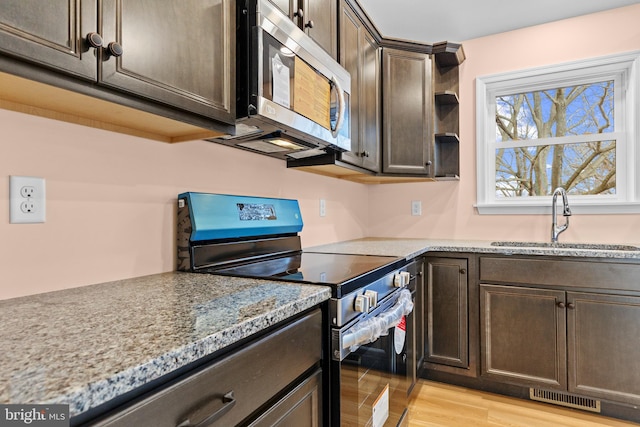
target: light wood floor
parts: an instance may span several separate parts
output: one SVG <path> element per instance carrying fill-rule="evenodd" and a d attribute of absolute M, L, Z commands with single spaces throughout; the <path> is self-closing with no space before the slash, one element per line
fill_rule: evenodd
<path fill-rule="evenodd" d="M 640 426 L 639 424 L 604 417 L 586 412 L 553 405 L 512 398 L 485 392 L 428 381 L 420 380 L 413 391 L 409 412 L 409 427 L 459 426 L 470 427 L 499 426 L 522 427 L 588 427 L 611 426 L 619 427 Z"/>

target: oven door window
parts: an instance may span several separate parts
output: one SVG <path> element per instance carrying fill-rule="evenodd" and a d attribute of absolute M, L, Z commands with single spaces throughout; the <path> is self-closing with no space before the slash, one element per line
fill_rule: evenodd
<path fill-rule="evenodd" d="M 340 370 L 340 394 L 341 408 L 340 412 L 341 426 L 396 426 L 402 417 L 407 406 L 406 345 L 406 341 L 399 355 L 396 349 L 395 328 L 391 328 L 388 334 L 369 344 L 364 345 L 348 355 L 341 363 Z"/>

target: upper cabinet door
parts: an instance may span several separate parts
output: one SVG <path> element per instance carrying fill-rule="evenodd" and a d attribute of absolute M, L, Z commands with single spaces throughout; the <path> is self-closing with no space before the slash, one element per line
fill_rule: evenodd
<path fill-rule="evenodd" d="M 351 150 L 341 153 L 341 160 L 348 163 L 376 172 L 380 171 L 380 57 L 377 42 L 350 6 L 343 0 L 340 4 L 340 63 L 351 75 L 351 92 L 350 96 L 351 116 L 350 128 L 351 134 Z"/>
<path fill-rule="evenodd" d="M 338 32 L 337 15 L 337 0 L 306 0 L 304 15 L 301 19 L 302 29 L 318 44 L 323 48 L 335 59 L 337 59 L 337 36 Z"/>
<path fill-rule="evenodd" d="M 431 129 L 432 113 L 431 90 L 431 60 L 427 54 L 384 48 L 383 53 L 383 172 L 419 175 L 432 175 L 431 144 L 432 134 Z"/>
<path fill-rule="evenodd" d="M 351 150 L 346 152 L 342 153 L 342 159 L 347 162 L 361 166 L 362 162 L 361 133 L 361 102 L 360 97 L 361 87 L 360 78 L 363 66 L 362 59 L 362 44 L 363 40 L 361 36 L 362 28 L 362 24 L 358 18 L 348 5 L 343 1 L 340 8 L 340 54 L 339 63 L 350 73 L 351 81 L 350 106 L 351 110 L 350 130 L 351 136 Z"/>
<path fill-rule="evenodd" d="M 270 2 L 274 4 L 286 15 L 292 20 L 294 19 L 294 15 L 297 11 L 296 9 L 298 0 L 270 0 Z"/>
<path fill-rule="evenodd" d="M 376 172 L 380 171 L 380 153 L 381 149 L 380 136 L 381 99 L 380 78 L 380 50 L 376 41 L 364 27 L 361 32 L 363 53 L 362 72 L 360 83 L 362 87 L 360 108 L 362 117 L 361 124 L 361 143 L 363 167 Z"/>
<path fill-rule="evenodd" d="M 102 53 L 99 83 L 108 86 L 231 124 L 235 119 L 235 2 L 230 0 L 102 0 L 102 7 L 104 48 Z"/>
<path fill-rule="evenodd" d="M 84 78 L 95 79 L 97 71 L 95 50 L 85 41 L 86 35 L 97 31 L 96 0 L 3 0 L 0 9 L 0 51 L 27 60 Z"/>

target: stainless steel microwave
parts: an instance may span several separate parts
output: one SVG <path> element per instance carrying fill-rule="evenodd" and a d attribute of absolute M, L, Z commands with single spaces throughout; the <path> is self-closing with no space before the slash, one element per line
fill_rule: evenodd
<path fill-rule="evenodd" d="M 280 158 L 301 158 L 324 154 L 329 151 L 347 151 L 351 149 L 350 132 L 350 74 L 269 0 L 246 0 L 237 2 L 236 74 L 237 118 L 235 134 L 208 140 Z"/>

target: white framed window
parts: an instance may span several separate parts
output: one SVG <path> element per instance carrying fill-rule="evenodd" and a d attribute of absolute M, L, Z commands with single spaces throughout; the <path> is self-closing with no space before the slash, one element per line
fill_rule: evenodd
<path fill-rule="evenodd" d="M 549 213 L 551 205 L 551 195 L 556 187 L 563 187 L 567 191 L 572 211 L 576 213 L 640 213 L 640 105 L 640 51 L 626 53 L 476 78 L 477 208 L 480 214 L 516 214 Z"/>

